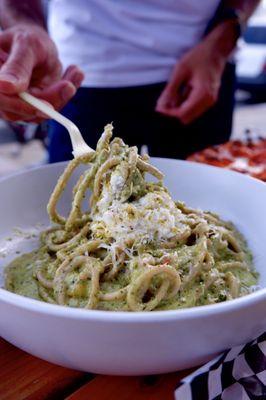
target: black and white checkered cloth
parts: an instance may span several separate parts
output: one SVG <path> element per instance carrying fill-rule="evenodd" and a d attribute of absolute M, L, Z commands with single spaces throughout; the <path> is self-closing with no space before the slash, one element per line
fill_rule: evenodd
<path fill-rule="evenodd" d="M 182 380 L 175 392 L 175 400 L 266 400 L 266 332 L 248 344 L 235 347 L 214 359 Z"/>

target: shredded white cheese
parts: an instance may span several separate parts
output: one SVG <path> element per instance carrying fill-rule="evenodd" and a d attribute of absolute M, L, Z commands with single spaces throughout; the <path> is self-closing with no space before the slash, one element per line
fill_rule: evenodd
<path fill-rule="evenodd" d="M 112 193 L 115 194 L 121 191 L 123 187 L 124 186 L 126 181 L 125 179 L 122 175 L 117 173 L 113 173 L 111 176 L 110 182 Z"/>
<path fill-rule="evenodd" d="M 146 243 L 152 241 L 160 241 L 167 240 L 179 233 L 183 231 L 187 228 L 182 222 L 183 217 L 181 212 L 176 208 L 175 204 L 167 192 L 155 193 L 151 192 L 146 194 L 138 200 L 130 203 L 123 203 L 115 200 L 104 210 L 102 206 L 94 218 L 94 222 L 96 222 L 95 229 L 97 229 L 97 223 L 99 222 L 104 224 L 108 236 L 120 243 L 131 239 L 135 242 L 139 242 Z M 92 231 L 94 228 L 94 224 L 92 224 Z"/>

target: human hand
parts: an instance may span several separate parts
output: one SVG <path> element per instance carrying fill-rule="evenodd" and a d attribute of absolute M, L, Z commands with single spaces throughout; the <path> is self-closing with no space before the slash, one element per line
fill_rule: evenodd
<path fill-rule="evenodd" d="M 178 118 L 184 124 L 189 124 L 215 104 L 218 96 L 222 75 L 226 62 L 226 58 L 217 52 L 209 45 L 208 41 L 203 41 L 183 56 L 183 57 L 175 66 L 172 76 L 158 100 L 156 107 L 156 111 L 168 116 Z"/>
<path fill-rule="evenodd" d="M 26 103 L 17 96 L 21 91 L 27 91 L 39 98 L 48 102 L 57 110 L 61 109 L 71 98 L 76 92 L 84 77 L 82 71 L 76 66 L 69 66 L 62 77 L 62 68 L 58 56 L 57 50 L 55 45 L 43 28 L 33 25 L 18 25 L 0 33 L 0 116 L 5 119 L 11 121 L 16 121 L 20 120 L 34 122 L 38 123 L 45 119 L 44 115 Z"/>

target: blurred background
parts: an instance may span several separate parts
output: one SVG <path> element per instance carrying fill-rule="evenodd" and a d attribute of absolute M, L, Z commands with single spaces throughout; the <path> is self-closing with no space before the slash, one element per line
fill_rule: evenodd
<path fill-rule="evenodd" d="M 256 135 L 266 137 L 266 0 L 263 0 L 260 6 L 250 20 L 242 38 L 238 41 L 238 47 L 235 55 L 237 70 L 237 78 L 236 105 L 234 115 L 233 131 L 232 138 L 234 139 L 243 137 L 245 130 L 249 129 Z M 46 143 L 46 124 L 39 125 L 18 123 L 10 124 L 0 119 L 0 176 L 10 174 L 23 169 L 42 164 L 47 163 Z"/>

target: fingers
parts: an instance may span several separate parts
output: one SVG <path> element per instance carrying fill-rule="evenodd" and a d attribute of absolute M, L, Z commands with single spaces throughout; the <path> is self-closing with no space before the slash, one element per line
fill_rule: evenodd
<path fill-rule="evenodd" d="M 189 93 L 186 99 L 179 105 L 171 107 L 171 106 L 165 108 L 160 112 L 165 115 L 177 118 L 184 124 L 188 124 L 192 122 L 209 109 L 216 102 L 218 95 L 218 88 L 205 83 L 201 81 L 198 81 L 193 84 Z"/>
<path fill-rule="evenodd" d="M 169 108 L 175 107 L 176 105 L 180 103 L 182 96 L 180 89 L 184 86 L 189 75 L 189 71 L 181 64 L 178 64 L 175 68 L 172 77 L 166 86 L 158 100 L 156 106 L 156 111 L 163 113 Z"/>
<path fill-rule="evenodd" d="M 62 66 L 58 58 L 55 58 L 52 63 L 52 60 L 49 60 L 48 66 L 47 63 L 36 66 L 33 71 L 30 83 L 30 87 L 33 87 L 44 88 L 48 86 L 61 79 L 62 75 Z"/>
<path fill-rule="evenodd" d="M 29 122 L 33 119 L 32 118 L 24 116 L 10 112 L 1 112 L 0 114 L 0 118 L 1 118 L 7 121 L 12 122 L 19 122 L 17 121 Z"/>
<path fill-rule="evenodd" d="M 7 114 L 9 120 L 11 113 L 12 115 L 12 120 L 22 120 L 26 120 L 30 118 L 34 118 L 37 116 L 39 116 L 39 112 L 23 101 L 16 96 L 7 95 L 0 93 L 0 109 L 3 114 Z M 14 119 L 15 115 L 16 115 L 16 119 Z"/>
<path fill-rule="evenodd" d="M 56 110 L 60 110 L 76 93 L 76 87 L 70 81 L 62 80 L 52 85 L 47 88 L 41 90 L 39 89 L 34 89 L 30 90 L 30 93 L 35 96 L 50 103 Z"/>
<path fill-rule="evenodd" d="M 63 76 L 63 79 L 68 80 L 78 89 L 80 86 L 85 77 L 84 74 L 80 68 L 75 65 L 70 65 L 65 72 Z"/>
<path fill-rule="evenodd" d="M 17 96 L 13 96 L 0 93 L 0 109 L 3 115 L 3 118 L 12 121 L 29 121 L 40 122 L 45 119 L 45 115 L 39 111 L 32 107 L 22 100 Z M 74 85 L 68 81 L 62 80 L 52 85 L 48 88 L 43 90 L 38 89 L 30 90 L 32 94 L 46 101 L 51 104 L 54 108 L 58 110 L 62 108 L 72 97 L 76 93 L 76 89 Z"/>
<path fill-rule="evenodd" d="M 185 124 L 189 124 L 196 119 L 205 112 L 213 105 L 215 104 L 218 95 L 218 91 L 211 90 L 211 88 L 200 83 L 197 87 L 196 85 L 187 99 L 177 110 L 177 115 L 180 120 Z"/>
<path fill-rule="evenodd" d="M 81 83 L 84 78 L 83 72 L 75 65 L 72 65 L 68 67 L 60 81 L 53 84 L 46 88 L 41 90 L 36 88 L 36 89 L 29 90 L 32 94 L 50 103 L 56 110 L 60 110 L 75 94 L 77 89 L 80 87 Z"/>
<path fill-rule="evenodd" d="M 7 94 L 14 94 L 18 93 L 27 89 L 29 85 L 33 69 L 35 65 L 36 61 L 34 54 L 28 42 L 23 34 L 19 34 L 21 35 L 17 35 L 16 40 L 13 40 L 9 55 L 6 61 L 2 66 L 0 70 L 0 92 Z"/>
<path fill-rule="evenodd" d="M 172 77 L 158 100 L 156 107 L 156 111 L 168 116 L 178 118 L 183 124 L 189 124 L 210 108 L 217 100 L 223 69 L 222 63 L 217 63 L 216 57 L 213 57 L 208 46 L 204 46 L 199 44 L 185 54 L 175 68 Z"/>
<path fill-rule="evenodd" d="M 40 117 L 35 117 L 31 116 L 25 117 L 26 116 L 22 117 L 20 115 L 10 112 L 0 112 L 0 118 L 10 122 L 19 122 L 34 123 L 39 124 L 43 122 L 43 121 L 48 118 Z"/>
<path fill-rule="evenodd" d="M 59 110 L 74 96 L 84 77 L 84 75 L 78 67 L 74 66 L 70 66 L 66 71 L 62 79 L 59 81 L 43 89 L 33 88 L 29 90 L 30 93 L 39 98 L 47 102 L 57 110 Z M 23 121 L 40 123 L 47 117 L 43 114 L 26 103 L 17 96 L 0 93 L 0 108 L 3 118 L 10 121 Z"/>
<path fill-rule="evenodd" d="M 17 96 L 9 96 L 0 94 L 0 109 L 2 113 L 3 118 L 9 121 L 19 121 L 32 122 L 39 123 L 46 119 L 45 115 L 18 98 Z M 74 85 L 68 81 L 61 81 L 44 90 L 37 89 L 29 91 L 34 95 L 46 101 L 56 109 L 62 108 L 70 99 L 75 93 L 76 89 Z"/>
<path fill-rule="evenodd" d="M 48 102 L 57 110 L 61 109 L 71 98 L 76 92 L 77 88 L 81 85 L 84 75 L 78 67 L 73 65 L 69 66 L 61 79 L 61 67 L 56 48 L 46 33 L 34 29 L 27 32 L 19 30 L 11 30 L 0 33 L 0 111 L 5 119 L 12 121 L 22 120 L 38 122 L 46 117 L 44 115 L 27 104 L 17 96 L 19 92 L 27 90 L 36 96 Z"/>

